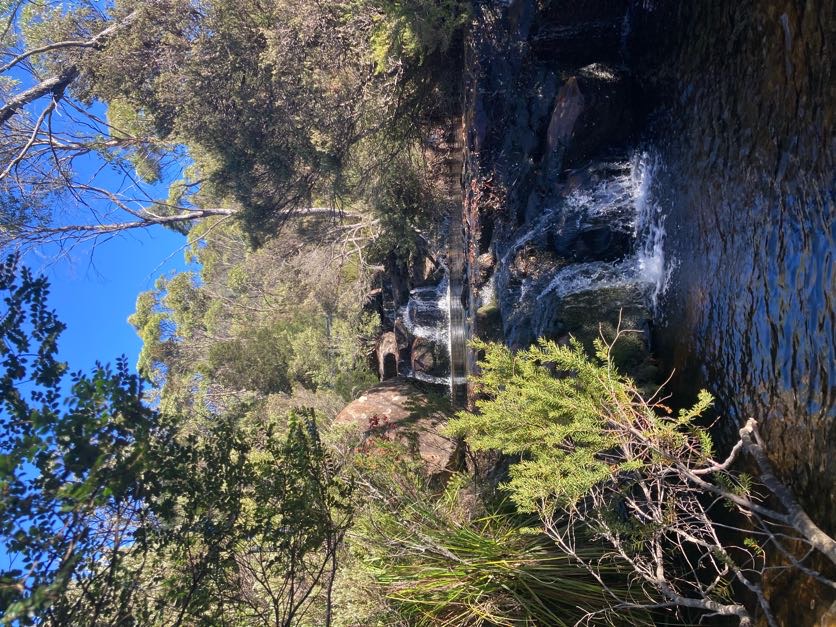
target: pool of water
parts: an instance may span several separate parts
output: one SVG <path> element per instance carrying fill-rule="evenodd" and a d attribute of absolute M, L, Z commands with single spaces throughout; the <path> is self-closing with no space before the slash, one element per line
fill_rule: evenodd
<path fill-rule="evenodd" d="M 645 92 L 654 96 L 648 104 L 647 149 L 659 156 L 650 194 L 664 216 L 666 289 L 657 306 L 656 346 L 668 369 L 676 369 L 677 394 L 685 398 L 704 385 L 717 395 L 722 428 L 729 434 L 750 415 L 759 420 L 774 461 L 815 517 L 832 530 L 836 519 L 836 428 L 836 313 L 833 308 L 836 297 L 836 224 L 834 180 L 834 7 L 832 1 L 746 0 L 731 2 L 648 2 L 632 22 L 636 40 L 655 43 L 638 52 Z"/>

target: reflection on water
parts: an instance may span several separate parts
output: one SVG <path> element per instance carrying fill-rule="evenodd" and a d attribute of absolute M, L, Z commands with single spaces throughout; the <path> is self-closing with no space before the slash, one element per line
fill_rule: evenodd
<path fill-rule="evenodd" d="M 666 252 L 677 259 L 663 304 L 659 335 L 660 355 L 669 355 L 683 382 L 692 389 L 707 382 L 719 398 L 730 432 L 736 422 L 752 415 L 760 420 L 775 460 L 785 477 L 790 477 L 815 517 L 831 528 L 836 515 L 833 487 L 836 483 L 836 366 L 834 313 L 836 237 L 834 206 L 833 136 L 834 80 L 833 76 L 834 8 L 831 0 L 790 1 L 750 0 L 730 2 L 671 2 L 647 13 L 645 26 L 667 51 L 664 64 L 645 58 L 648 86 L 666 98 L 652 116 L 652 142 L 664 165 L 655 176 L 654 196 L 666 215 Z"/>

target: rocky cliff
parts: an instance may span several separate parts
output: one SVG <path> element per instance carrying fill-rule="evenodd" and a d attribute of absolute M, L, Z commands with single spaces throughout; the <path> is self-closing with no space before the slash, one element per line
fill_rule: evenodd
<path fill-rule="evenodd" d="M 632 7 L 623 1 L 551 2 L 544 5 L 532 0 L 519 0 L 509 3 L 481 3 L 466 47 L 464 111 L 465 140 L 464 213 L 468 246 L 468 311 L 478 336 L 493 338 L 500 336 L 511 346 L 526 346 L 539 337 L 564 338 L 571 334 L 588 344 L 599 334 L 599 322 L 610 334 L 621 319 L 622 328 L 647 329 L 658 267 L 649 268 L 646 246 L 653 216 L 644 204 L 645 180 L 652 165 L 643 160 L 634 138 L 641 119 L 637 86 L 628 62 L 627 38 Z M 647 358 L 647 333 L 642 347 L 639 341 L 626 359 L 649 380 L 655 375 Z"/>

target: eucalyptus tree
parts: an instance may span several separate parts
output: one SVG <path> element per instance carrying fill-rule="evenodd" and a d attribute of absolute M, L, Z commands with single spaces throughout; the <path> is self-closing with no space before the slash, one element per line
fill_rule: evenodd
<path fill-rule="evenodd" d="M 189 234 L 192 244 L 187 250 L 188 258 L 198 263 L 199 271 L 188 271 L 160 279 L 154 289 L 140 294 L 130 320 L 143 342 L 137 369 L 154 384 L 155 396 L 164 410 L 177 411 L 193 408 L 219 408 L 245 400 L 263 401 L 272 396 L 289 396 L 299 387 L 326 395 L 335 394 L 349 401 L 360 388 L 374 382 L 366 361 L 379 327 L 375 317 L 362 309 L 371 279 L 360 262 L 358 252 L 328 220 L 310 218 L 296 221 L 258 250 L 248 249 L 246 235 L 234 224 L 206 221 Z"/>
<path fill-rule="evenodd" d="M 298 624 L 316 600 L 327 609 L 340 546 L 352 517 L 351 486 L 320 440 L 316 413 L 304 409 L 254 420 L 245 402 L 200 419 L 193 414 L 163 413 L 144 402 L 142 381 L 130 372 L 124 357 L 114 367 L 97 365 L 91 374 L 73 373 L 56 356 L 63 325 L 47 304 L 48 284 L 10 258 L 0 268 L 0 427 L 0 543 L 0 624 L 93 625 L 111 624 L 174 625 L 209 621 L 222 624 Z"/>
<path fill-rule="evenodd" d="M 437 83 L 425 68 L 430 57 L 444 54 L 467 16 L 461 1 L 394 3 L 385 0 L 298 2 L 287 0 L 115 0 L 102 7 L 91 0 L 13 0 L 0 5 L 3 20 L 0 122 L 0 192 L 3 198 L 2 232 L 4 243 L 75 242 L 93 240 L 125 230 L 160 225 L 181 229 L 208 216 L 237 216 L 256 242 L 273 233 L 288 216 L 319 198 L 332 208 L 362 187 L 370 169 L 382 166 L 414 132 L 415 115 L 431 107 Z"/>
<path fill-rule="evenodd" d="M 4 100 L 0 110 L 0 192 L 3 204 L 0 236 L 4 245 L 53 242 L 66 243 L 95 239 L 118 231 L 157 224 L 174 225 L 212 215 L 231 215 L 235 209 L 228 207 L 197 206 L 189 196 L 194 187 L 184 166 L 185 151 L 158 133 L 146 116 L 119 98 L 104 99 L 96 92 L 94 68 L 109 56 L 116 40 L 131 40 L 136 29 L 160 34 L 177 28 L 183 19 L 171 20 L 169 11 L 184 9 L 163 1 L 142 2 L 128 9 L 112 4 L 107 14 L 90 0 L 77 0 L 69 3 L 17 0 L 4 6 L 5 27 L 2 42 L 5 63 L 0 68 Z M 158 184 L 168 170 L 186 174 L 161 198 Z M 148 61 L 163 62 L 163 47 Z M 188 11 L 185 19 L 194 18 L 194 11 Z"/>

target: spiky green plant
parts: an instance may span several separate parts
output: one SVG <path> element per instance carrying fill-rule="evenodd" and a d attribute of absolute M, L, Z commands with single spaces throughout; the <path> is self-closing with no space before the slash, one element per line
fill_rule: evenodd
<path fill-rule="evenodd" d="M 542 339 L 528 349 L 515 352 L 500 344 L 473 343 L 477 349 L 485 350 L 485 358 L 480 362 L 481 374 L 473 380 L 484 396 L 476 402 L 477 412 L 461 412 L 448 426 L 448 434 L 465 438 L 472 450 L 495 450 L 519 458 L 510 471 L 511 479 L 507 486 L 510 496 L 522 511 L 538 512 L 545 503 L 571 508 L 595 486 L 622 474 L 640 470 L 644 460 L 638 456 L 611 455 L 622 443 L 612 424 L 650 424 L 658 440 L 673 448 L 692 436 L 704 448 L 694 447 L 694 455 L 710 456 L 710 438 L 707 432 L 693 423 L 713 401 L 711 395 L 703 391 L 694 406 L 669 419 L 657 417 L 655 410 L 661 406 L 645 402 L 635 384 L 616 369 L 611 356 L 611 346 L 597 339 L 595 358 L 590 358 L 581 344 L 573 338 L 567 347 Z"/>
<path fill-rule="evenodd" d="M 499 625 L 570 625 L 595 612 L 598 625 L 610 620 L 607 599 L 600 583 L 568 556 L 559 552 L 544 534 L 525 526 L 530 522 L 506 507 L 476 513 L 472 489 L 463 476 L 455 477 L 441 494 L 433 494 L 421 474 L 397 460 L 385 461 L 390 455 L 377 448 L 370 462 L 375 472 L 364 475 L 370 504 L 353 529 L 351 543 L 364 566 L 382 589 L 389 604 L 406 624 L 422 626 Z M 602 573 L 617 586 L 618 572 L 606 559 L 603 545 L 590 542 L 583 550 L 585 559 L 602 561 Z"/>

